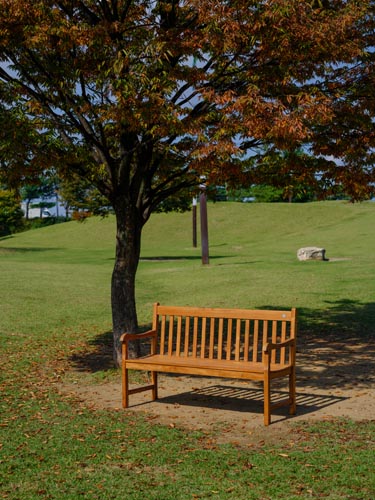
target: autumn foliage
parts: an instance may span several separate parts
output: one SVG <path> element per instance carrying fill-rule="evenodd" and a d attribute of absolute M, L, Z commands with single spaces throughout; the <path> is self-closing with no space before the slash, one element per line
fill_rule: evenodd
<path fill-rule="evenodd" d="M 0 91 L 3 115 L 7 116 L 16 109 L 25 131 L 22 142 L 18 140 L 19 123 L 12 128 L 15 140 L 4 138 L 0 168 L 5 177 L 22 180 L 27 165 L 28 173 L 53 166 L 64 179 L 73 174 L 90 181 L 106 198 L 115 211 L 117 220 L 116 261 L 112 284 L 112 304 L 115 341 L 124 330 L 136 331 L 137 327 L 134 284 L 140 249 L 142 227 L 163 202 L 182 190 L 196 189 L 202 175 L 209 184 L 266 182 L 277 185 L 283 177 L 312 185 L 321 195 L 333 193 L 338 186 L 351 194 L 355 201 L 369 195 L 374 178 L 372 168 L 374 93 L 374 1 L 272 0 L 267 1 L 173 0 L 156 1 L 130 0 L 32 0 L 0 0 Z"/>

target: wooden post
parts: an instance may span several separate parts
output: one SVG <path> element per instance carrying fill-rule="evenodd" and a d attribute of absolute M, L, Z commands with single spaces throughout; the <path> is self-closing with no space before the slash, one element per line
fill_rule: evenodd
<path fill-rule="evenodd" d="M 194 196 L 192 204 L 192 225 L 193 233 L 192 231 L 193 237 L 193 247 L 196 248 L 197 248 L 197 200 Z"/>
<path fill-rule="evenodd" d="M 209 256 L 208 233 L 207 207 L 206 193 L 204 188 L 202 188 L 200 196 L 200 214 L 201 236 L 202 262 L 202 264 L 209 264 Z"/>

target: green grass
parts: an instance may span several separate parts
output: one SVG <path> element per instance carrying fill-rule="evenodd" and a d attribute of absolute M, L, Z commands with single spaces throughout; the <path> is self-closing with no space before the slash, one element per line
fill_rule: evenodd
<path fill-rule="evenodd" d="M 51 499 L 147 499 L 163 500 L 212 498 L 242 500 L 315 498 L 369 500 L 375 498 L 374 451 L 375 421 L 358 423 L 344 420 L 287 424 L 292 430 L 280 443 L 260 442 L 254 437 L 251 446 L 217 445 L 213 434 L 198 432 L 188 433 L 180 429 L 156 425 L 144 418 L 121 410 L 97 411 L 82 404 L 73 396 L 61 396 L 57 389 L 72 363 L 83 370 L 74 376 L 81 383 L 105 383 L 106 378 L 118 377 L 110 362 L 110 283 L 114 254 L 114 219 L 91 219 L 82 224 L 71 222 L 30 231 L 0 240 L 1 305 L 0 328 L 0 498 L 16 500 Z M 191 214 L 155 214 L 144 230 L 142 257 L 137 278 L 137 302 L 140 324 L 150 323 L 152 303 L 238 307 L 297 307 L 299 312 L 299 338 L 358 339 L 372 343 L 374 338 L 375 204 L 352 205 L 338 201 L 302 205 L 209 203 L 210 264 L 202 267 L 199 248 L 192 248 Z M 297 248 L 308 245 L 324 246 L 330 262 L 301 262 L 296 259 Z"/>

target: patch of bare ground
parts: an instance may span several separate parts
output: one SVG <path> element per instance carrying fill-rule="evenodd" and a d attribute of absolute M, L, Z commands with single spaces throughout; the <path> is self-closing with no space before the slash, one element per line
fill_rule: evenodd
<path fill-rule="evenodd" d="M 82 372 L 94 370 L 95 361 L 104 359 L 92 353 L 91 362 L 76 360 L 69 374 L 58 386 L 62 393 L 72 395 L 88 407 L 118 410 L 128 414 L 141 413 L 150 421 L 173 427 L 208 433 L 219 443 L 233 443 L 243 446 L 256 446 L 265 442 L 269 443 L 299 439 L 292 424 L 300 421 L 327 420 L 339 418 L 349 418 L 355 420 L 373 420 L 375 415 L 375 347 L 373 342 L 348 339 L 342 341 L 318 340 L 309 341 L 305 339 L 300 345 L 297 360 L 297 415 L 289 416 L 287 407 L 276 410 L 272 416 L 272 424 L 268 427 L 263 427 L 263 397 L 262 386 L 254 382 L 216 378 L 159 374 L 159 399 L 152 403 L 150 391 L 130 396 L 130 408 L 121 410 L 121 389 L 120 376 L 111 382 L 93 384 L 91 378 L 82 377 Z M 285 398 L 287 388 L 278 381 L 272 384 L 274 400 Z M 88 379 L 91 383 L 81 382 Z"/>

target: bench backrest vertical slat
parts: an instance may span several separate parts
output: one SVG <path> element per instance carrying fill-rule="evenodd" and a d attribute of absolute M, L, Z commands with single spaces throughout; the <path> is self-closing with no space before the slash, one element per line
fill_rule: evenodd
<path fill-rule="evenodd" d="M 277 327 L 278 325 L 277 321 L 272 321 L 272 330 L 271 339 L 273 343 L 276 343 L 277 341 Z M 273 350 L 271 357 L 271 363 L 276 363 L 276 350 Z"/>
<path fill-rule="evenodd" d="M 210 325 L 209 344 L 209 359 L 214 359 L 214 355 L 215 337 L 215 325 L 216 321 L 215 318 L 210 318 Z"/>
<path fill-rule="evenodd" d="M 291 316 L 290 331 L 289 337 L 295 339 L 296 337 L 296 332 L 297 328 L 296 319 L 297 312 L 295 308 L 292 308 L 291 312 Z M 294 365 L 295 363 L 295 349 L 291 350 L 289 350 L 289 358 L 287 362 Z"/>
<path fill-rule="evenodd" d="M 206 335 L 207 323 L 207 318 L 205 317 L 202 318 L 201 326 L 201 330 L 200 347 L 200 356 L 201 358 L 205 358 Z"/>
<path fill-rule="evenodd" d="M 297 313 L 295 308 L 294 307 L 291 311 L 291 313 L 292 319 L 289 326 L 290 326 L 289 338 L 291 338 L 296 339 L 297 327 L 296 321 L 297 321 L 296 315 Z M 294 349 L 287 351 L 289 355 L 288 359 L 286 361 L 289 363 L 295 363 L 295 357 L 296 351 L 297 350 Z"/>
<path fill-rule="evenodd" d="M 259 320 L 255 318 L 253 325 L 253 349 L 252 362 L 256 363 L 258 360 L 258 353 L 259 333 Z"/>
<path fill-rule="evenodd" d="M 282 342 L 286 341 L 287 337 L 287 326 L 286 321 L 283 321 L 281 327 L 281 342 Z M 280 362 L 281 364 L 285 364 L 286 358 L 286 349 L 284 346 L 280 351 Z"/>
<path fill-rule="evenodd" d="M 168 342 L 168 355 L 171 356 L 172 356 L 173 352 L 173 348 L 174 332 L 174 317 L 172 314 L 169 318 L 169 323 Z"/>
<path fill-rule="evenodd" d="M 224 327 L 223 329 L 224 322 L 223 318 L 219 318 L 218 338 L 218 348 L 217 359 L 220 360 L 222 359 L 223 355 L 223 343 Z"/>
<path fill-rule="evenodd" d="M 226 360 L 230 360 L 231 358 L 232 338 L 232 333 L 233 321 L 231 317 L 227 322 L 227 334 L 226 353 Z"/>
<path fill-rule="evenodd" d="M 182 317 L 180 316 L 178 316 L 177 321 L 177 328 L 176 345 L 175 350 L 176 356 L 180 356 L 181 352 L 181 339 L 182 321 Z"/>
<path fill-rule="evenodd" d="M 162 315 L 160 329 L 160 354 L 164 355 L 165 351 L 166 331 L 166 315 Z"/>
<path fill-rule="evenodd" d="M 240 360 L 241 340 L 241 321 L 242 320 L 238 319 L 236 321 L 236 332 L 235 351 L 235 361 L 239 361 Z"/>
<path fill-rule="evenodd" d="M 249 358 L 250 338 L 250 320 L 245 320 L 244 340 L 244 345 L 243 360 L 248 362 Z"/>
<path fill-rule="evenodd" d="M 263 346 L 267 343 L 268 339 L 268 332 L 269 324 L 268 320 L 263 320 L 263 330 L 262 345 L 257 347 L 260 352 L 260 356 L 262 351 L 261 351 Z M 260 361 L 259 358 L 258 361 Z"/>
<path fill-rule="evenodd" d="M 192 356 L 195 357 L 197 356 L 197 352 L 198 334 L 198 317 L 196 316 L 194 317 L 193 326 L 193 343 Z"/>
<path fill-rule="evenodd" d="M 191 317 L 190 316 L 186 316 L 188 317 L 185 317 L 185 331 L 184 350 L 184 356 L 187 357 L 189 356 L 189 349 L 190 329 L 190 321 Z"/>

